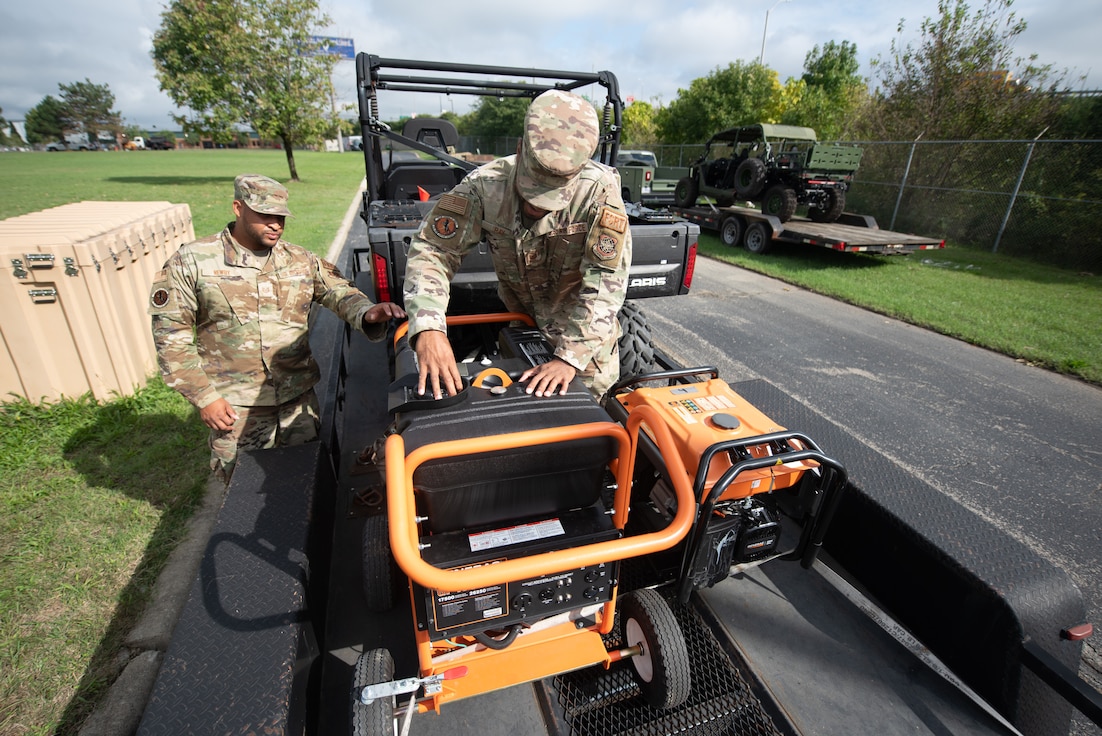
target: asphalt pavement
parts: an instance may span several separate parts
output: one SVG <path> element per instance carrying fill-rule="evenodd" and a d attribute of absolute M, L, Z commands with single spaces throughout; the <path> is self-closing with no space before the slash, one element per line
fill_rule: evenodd
<path fill-rule="evenodd" d="M 762 378 L 1006 532 L 1064 571 L 1082 591 L 1089 621 L 1102 625 L 1102 389 L 998 354 L 717 261 L 700 259 L 689 296 L 641 301 L 656 343 L 682 363 L 715 365 L 728 382 Z M 1087 641 L 1081 674 L 1099 688 L 1102 683 L 1102 630 Z M 945 267 L 933 256 L 907 255 L 931 268 Z M 1092 725 L 1080 733 L 1102 733 Z"/>

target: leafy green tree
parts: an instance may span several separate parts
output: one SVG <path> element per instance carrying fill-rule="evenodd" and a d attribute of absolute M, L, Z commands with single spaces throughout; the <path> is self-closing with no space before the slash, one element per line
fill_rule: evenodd
<path fill-rule="evenodd" d="M 1061 102 L 1052 94 L 1063 81 L 1055 76 L 1051 65 L 1039 65 L 1035 55 L 1027 59 L 1014 56 L 1013 43 L 1026 28 L 1026 23 L 1009 10 L 1013 0 L 985 0 L 975 12 L 962 0 L 938 0 L 938 18 L 925 18 L 920 25 L 921 37 L 917 44 L 902 44 L 903 22 L 898 25 L 899 39 L 893 41 L 888 59 L 877 57 L 872 64 L 879 81 L 877 92 L 861 110 L 857 135 L 871 139 L 906 140 L 917 138 L 951 140 L 983 138 L 1033 138 L 1057 118 Z"/>
<path fill-rule="evenodd" d="M 804 73 L 799 81 L 790 80 L 786 86 L 781 123 L 814 127 L 820 140 L 833 140 L 842 137 L 848 122 L 866 94 L 866 83 L 859 73 L 856 45 L 844 40 L 841 44 L 830 40 L 820 49 L 817 45 L 805 56 Z"/>
<path fill-rule="evenodd" d="M 51 95 L 47 95 L 39 104 L 29 110 L 26 115 L 25 124 L 27 142 L 31 145 L 64 140 L 65 132 L 64 122 L 65 108 L 64 103 Z"/>
<path fill-rule="evenodd" d="M 704 141 L 714 133 L 730 127 L 758 122 L 777 122 L 782 89 L 777 80 L 776 72 L 756 62 L 747 63 L 740 60 L 729 64 L 726 68 L 718 68 L 706 77 L 694 79 L 688 89 L 679 89 L 677 98 L 657 113 L 656 122 L 660 139 L 667 143 L 694 143 Z"/>
<path fill-rule="evenodd" d="M 115 97 L 108 85 L 96 85 L 87 78 L 83 81 L 67 85 L 59 84 L 63 106 L 62 123 L 67 133 L 84 133 L 90 143 L 98 139 L 100 130 L 110 131 L 116 135 L 121 126 L 121 115 L 111 109 L 115 103 Z"/>
<path fill-rule="evenodd" d="M 530 103 L 527 97 L 502 97 L 482 96 L 478 100 L 471 112 L 463 117 L 460 131 L 465 135 L 488 138 L 518 137 L 522 134 L 524 117 Z"/>
<path fill-rule="evenodd" d="M 645 148 L 652 147 L 658 143 L 658 133 L 655 108 L 649 103 L 637 100 L 633 102 L 623 110 L 622 121 L 621 146 L 631 148 Z"/>
<path fill-rule="evenodd" d="M 2 108 L 0 108 L 0 145 L 9 145 L 9 131 L 11 127 L 7 120 L 2 116 Z"/>
<path fill-rule="evenodd" d="M 189 115 L 174 116 L 187 132 L 194 129 L 211 135 L 218 143 L 234 141 L 236 124 L 250 124 L 261 138 L 281 141 L 292 180 L 299 180 L 294 158 L 294 147 L 316 143 L 336 129 L 338 118 L 330 109 L 330 76 L 336 57 L 318 54 L 319 45 L 309 37 L 330 22 L 315 0 L 173 0 L 162 13 L 162 24 L 154 36 L 152 53 L 160 86 L 180 106 L 190 109 Z"/>

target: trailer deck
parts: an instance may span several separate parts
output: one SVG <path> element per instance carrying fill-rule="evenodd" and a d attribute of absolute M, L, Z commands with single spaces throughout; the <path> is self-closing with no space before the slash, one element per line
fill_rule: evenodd
<path fill-rule="evenodd" d="M 783 223 L 777 218 L 754 209 L 736 206 L 724 207 L 698 206 L 691 208 L 670 208 L 673 213 L 699 225 L 701 229 L 718 233 L 725 245 L 734 246 L 741 245 L 756 253 L 765 253 L 774 241 L 823 247 L 838 251 L 889 255 L 944 248 L 945 240 L 881 229 L 872 216 L 844 213 L 837 222 L 826 223 L 815 222 L 805 217 L 797 216 Z"/>

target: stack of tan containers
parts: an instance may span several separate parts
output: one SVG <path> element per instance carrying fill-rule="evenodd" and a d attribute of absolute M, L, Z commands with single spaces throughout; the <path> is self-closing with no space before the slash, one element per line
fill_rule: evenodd
<path fill-rule="evenodd" d="M 167 258 L 183 244 L 195 239 L 189 206 L 161 202 L 110 202 L 84 201 L 0 221 L 0 373 L 0 403 L 20 396 L 36 403 L 78 397 L 89 392 L 99 401 L 134 393 L 156 370 L 156 357 L 151 336 L 147 305 L 152 280 Z"/>

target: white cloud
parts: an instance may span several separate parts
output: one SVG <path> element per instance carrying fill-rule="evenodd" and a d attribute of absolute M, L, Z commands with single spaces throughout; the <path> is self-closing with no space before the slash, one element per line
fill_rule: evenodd
<path fill-rule="evenodd" d="M 863 76 L 870 76 L 869 60 L 887 54 L 901 16 L 906 18 L 907 41 L 916 39 L 921 19 L 937 15 L 937 0 L 915 0 L 906 4 L 871 0 L 791 0 L 781 3 L 734 3 L 729 0 L 692 0 L 675 4 L 664 0 L 559 0 L 553 7 L 510 0 L 478 0 L 464 4 L 441 0 L 420 0 L 416 3 L 375 0 L 322 0 L 322 9 L 334 21 L 327 34 L 355 39 L 356 50 L 390 57 L 580 71 L 612 70 L 620 81 L 622 95 L 668 103 L 693 80 L 736 60 L 755 61 L 760 54 L 766 9 L 770 9 L 764 61 L 784 79 L 801 74 L 807 51 L 830 40 L 856 43 Z M 150 55 L 152 33 L 160 26 L 161 2 L 128 0 L 102 5 L 73 0 L 53 0 L 48 14 L 31 3 L 7 3 L 0 11 L 0 106 L 9 120 L 18 120 L 47 94 L 58 96 L 58 84 L 88 80 L 111 87 L 123 118 L 142 127 L 171 127 L 172 102 L 158 88 Z M 1018 0 L 1011 9 L 1030 26 L 1014 48 L 1018 57 L 1038 53 L 1041 62 L 1091 76 L 1073 87 L 1102 88 L 1102 69 L 1092 69 L 1094 45 L 1102 26 L 1096 0 L 1061 0 L 1058 8 L 1041 0 Z M 409 100 L 396 97 L 384 116 L 433 111 L 436 106 L 464 112 L 471 100 L 419 97 Z M 333 75 L 334 86 L 340 102 L 355 103 L 355 64 L 342 61 Z"/>

